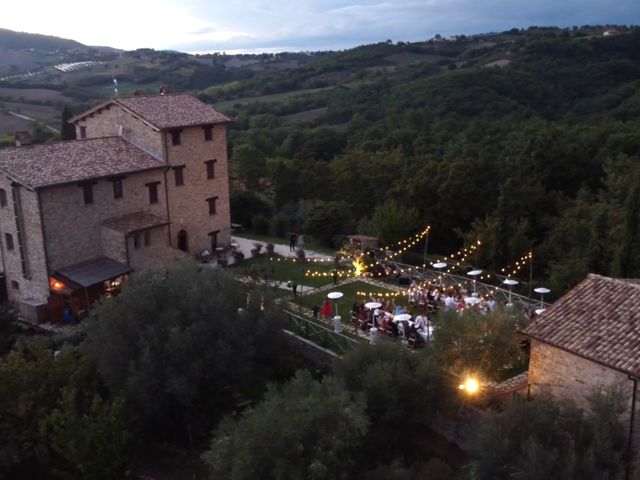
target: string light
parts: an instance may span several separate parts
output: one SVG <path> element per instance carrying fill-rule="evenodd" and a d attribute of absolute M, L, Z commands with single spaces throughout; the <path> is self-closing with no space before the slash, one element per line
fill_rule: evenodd
<path fill-rule="evenodd" d="M 386 298 L 392 297 L 396 297 L 400 296 L 404 294 L 403 292 L 372 292 L 358 291 L 357 290 L 356 295 L 362 297 L 373 298 L 388 297 Z"/>
<path fill-rule="evenodd" d="M 520 270 L 531 262 L 533 258 L 533 254 L 531 250 L 529 252 L 521 257 L 513 264 L 508 265 L 505 267 L 500 269 L 500 273 L 505 274 L 508 279 L 512 276 L 516 276 L 520 271 Z"/>

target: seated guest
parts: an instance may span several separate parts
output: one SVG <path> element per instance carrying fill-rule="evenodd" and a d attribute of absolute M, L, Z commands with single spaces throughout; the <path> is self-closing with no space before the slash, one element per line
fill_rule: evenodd
<path fill-rule="evenodd" d="M 386 314 L 381 314 L 378 318 L 378 328 L 382 331 L 386 331 L 389 325 L 389 319 Z"/>
<path fill-rule="evenodd" d="M 485 304 L 486 304 L 488 311 L 494 311 L 496 308 L 496 303 L 493 297 L 494 296 L 489 296 L 489 297 Z"/>
<path fill-rule="evenodd" d="M 430 326 L 430 323 L 427 316 L 423 314 L 421 314 L 416 317 L 413 328 L 420 338 L 426 342 L 429 338 L 429 334 L 428 330 Z"/>
<path fill-rule="evenodd" d="M 444 302 L 445 304 L 445 309 L 448 310 L 457 310 L 457 303 L 456 301 L 451 294 L 448 294 L 445 298 Z"/>

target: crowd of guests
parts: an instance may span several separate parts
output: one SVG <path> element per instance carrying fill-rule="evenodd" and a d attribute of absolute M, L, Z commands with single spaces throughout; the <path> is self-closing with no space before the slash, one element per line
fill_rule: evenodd
<path fill-rule="evenodd" d="M 443 283 L 429 283 L 423 284 L 413 281 L 407 291 L 408 303 L 420 307 L 426 306 L 429 310 L 434 311 L 440 309 L 460 312 L 469 308 L 473 308 L 483 312 L 489 312 L 497 309 L 497 304 L 492 295 L 481 296 L 474 292 L 473 293 L 459 285 L 451 286 L 447 286 Z"/>
<path fill-rule="evenodd" d="M 393 298 L 389 299 L 371 299 L 367 302 L 363 302 L 354 304 L 351 313 L 352 319 L 357 328 L 370 331 L 373 336 L 385 334 L 395 338 L 400 338 L 405 341 L 414 340 L 428 341 L 433 333 L 433 329 L 427 308 L 422 308 L 414 306 L 405 307 L 400 305 L 396 306 Z M 380 305 L 375 308 L 368 308 L 372 303 Z"/>
<path fill-rule="evenodd" d="M 496 302 L 491 295 L 483 297 L 459 286 L 447 286 L 443 283 L 429 283 L 423 284 L 413 281 L 407 291 L 408 306 L 395 305 L 395 298 L 371 298 L 353 305 L 351 312 L 352 321 L 362 330 L 369 330 L 374 335 L 384 334 L 407 341 L 428 342 L 432 337 L 434 328 L 430 318 L 439 310 L 462 312 L 468 309 L 476 309 L 482 312 L 488 312 L 497 309 Z"/>

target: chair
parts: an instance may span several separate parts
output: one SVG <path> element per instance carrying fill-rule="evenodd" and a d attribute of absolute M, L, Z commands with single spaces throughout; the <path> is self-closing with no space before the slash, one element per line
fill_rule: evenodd
<path fill-rule="evenodd" d="M 413 332 L 408 334 L 407 345 L 409 349 L 415 350 L 419 345 L 419 341 L 416 333 Z"/>

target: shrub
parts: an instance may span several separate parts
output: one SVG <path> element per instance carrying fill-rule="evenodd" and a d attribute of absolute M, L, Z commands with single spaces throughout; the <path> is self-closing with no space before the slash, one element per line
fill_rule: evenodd
<path fill-rule="evenodd" d="M 271 231 L 274 236 L 281 238 L 285 238 L 289 225 L 289 223 L 284 215 L 280 214 L 276 214 L 278 215 L 273 216 L 271 220 Z"/>
<path fill-rule="evenodd" d="M 256 215 L 252 217 L 252 229 L 255 233 L 260 234 L 267 234 L 269 230 L 269 220 L 265 216 L 261 215 Z"/>

